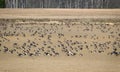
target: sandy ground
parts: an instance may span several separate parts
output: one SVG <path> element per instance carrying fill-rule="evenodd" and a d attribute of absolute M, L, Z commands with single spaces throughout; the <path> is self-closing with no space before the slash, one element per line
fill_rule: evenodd
<path fill-rule="evenodd" d="M 78 56 L 72 57 L 20 57 L 12 56 L 4 54 L 0 54 L 0 72 L 116 72 L 120 71 L 120 57 L 111 57 L 103 55 L 92 56 L 76 57 Z"/>
<path fill-rule="evenodd" d="M 94 54 L 82 56 L 69 56 L 71 57 L 65 56 L 60 55 L 62 56 L 51 57 L 47 56 L 31 57 L 26 56 L 24 57 L 19 57 L 15 55 L 11 55 L 8 53 L 0 53 L 0 72 L 119 72 L 120 70 L 120 56 L 109 56 L 103 53 L 104 54 Z M 116 18 L 120 18 L 120 10 L 118 9 L 100 9 L 102 10 L 94 9 L 89 9 L 91 10 L 83 9 L 66 9 L 68 10 L 63 9 L 59 10 L 60 9 L 53 10 L 55 9 L 0 9 L 0 18 L 50 18 L 74 18 L 78 17 L 93 18 L 113 18 L 111 17 L 118 19 Z M 23 41 L 25 40 L 23 37 Z M 28 38 L 27 36 L 26 40 Z M 11 38 L 10 38 L 11 40 L 13 39 Z M 14 39 L 13 41 L 16 39 L 12 38 Z M 22 37 L 21 40 L 22 42 Z"/>
<path fill-rule="evenodd" d="M 29 8 L 27 9 L 0 9 L 0 18 L 57 18 L 55 17 L 60 18 L 92 18 L 90 17 L 95 18 L 104 18 L 102 17 L 107 18 L 119 18 L 120 14 L 120 9 L 36 9 L 38 8 L 34 9 L 29 9 Z"/>

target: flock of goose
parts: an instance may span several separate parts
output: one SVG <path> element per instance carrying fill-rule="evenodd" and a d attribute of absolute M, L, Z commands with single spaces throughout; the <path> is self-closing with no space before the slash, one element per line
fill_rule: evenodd
<path fill-rule="evenodd" d="M 120 54 L 120 22 L 118 21 L 114 21 L 116 22 L 109 20 L 107 21 L 103 19 L 99 20 L 89 19 L 0 19 L 0 53 L 4 53 L 13 54 L 19 56 L 58 56 L 62 55 L 69 56 L 74 56 L 78 55 L 79 56 L 83 56 L 87 54 L 102 54 L 119 56 Z"/>

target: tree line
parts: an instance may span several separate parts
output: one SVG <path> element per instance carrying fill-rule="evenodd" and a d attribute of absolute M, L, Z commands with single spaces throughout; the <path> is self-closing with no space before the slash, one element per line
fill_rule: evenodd
<path fill-rule="evenodd" d="M 10 0 L 5 0 L 6 8 L 112 8 L 113 7 L 114 9 L 114 6 L 112 3 L 113 2 L 114 4 L 114 1 L 116 1 L 116 3 L 120 2 L 119 0 Z M 120 7 L 119 5 L 116 7 Z M 112 5 L 113 5 L 112 7 L 111 5 Z"/>
<path fill-rule="evenodd" d="M 0 8 L 4 8 L 5 6 L 5 0 L 0 0 Z"/>

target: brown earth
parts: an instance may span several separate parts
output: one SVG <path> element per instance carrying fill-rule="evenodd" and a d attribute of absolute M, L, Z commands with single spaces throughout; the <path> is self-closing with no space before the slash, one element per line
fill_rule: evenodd
<path fill-rule="evenodd" d="M 92 17 L 99 18 L 103 17 L 101 18 L 105 17 L 106 18 L 115 17 L 119 18 L 120 14 L 120 10 L 118 9 L 31 9 L 27 8 L 29 9 L 0 9 L 0 18 L 50 18 L 48 17 L 53 18 L 58 17 L 58 18 L 62 17 L 60 18 L 69 18 L 67 17 L 72 18 L 79 17 L 77 18 L 81 17 L 80 18 L 86 17 L 84 18 L 90 18 Z"/>

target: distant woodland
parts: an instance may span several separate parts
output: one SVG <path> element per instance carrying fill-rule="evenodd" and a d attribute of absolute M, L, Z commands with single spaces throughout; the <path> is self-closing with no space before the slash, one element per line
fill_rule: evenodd
<path fill-rule="evenodd" d="M 0 0 L 0 8 L 4 8 L 5 6 L 5 0 Z"/>
<path fill-rule="evenodd" d="M 120 8 L 120 0 L 0 0 L 0 7 L 13 8 Z"/>

